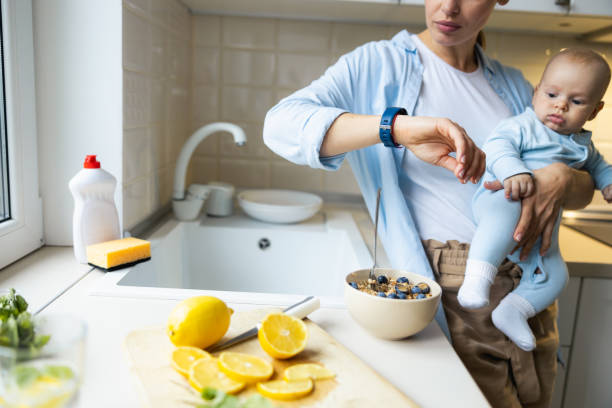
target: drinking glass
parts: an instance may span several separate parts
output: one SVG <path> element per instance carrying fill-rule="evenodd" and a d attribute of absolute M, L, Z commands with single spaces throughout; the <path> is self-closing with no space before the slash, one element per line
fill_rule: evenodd
<path fill-rule="evenodd" d="M 45 408 L 54 408 L 67 407 L 72 402 L 81 382 L 84 368 L 85 342 L 87 329 L 85 321 L 75 316 L 59 314 L 33 316 L 34 326 L 37 334 L 50 336 L 49 342 L 39 349 L 21 348 L 0 346 L 0 406 L 10 408 L 16 407 Z"/>

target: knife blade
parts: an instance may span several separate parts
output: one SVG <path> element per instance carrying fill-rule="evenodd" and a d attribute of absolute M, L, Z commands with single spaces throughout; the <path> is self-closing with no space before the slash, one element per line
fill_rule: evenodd
<path fill-rule="evenodd" d="M 302 319 L 312 312 L 320 307 L 320 299 L 314 296 L 308 296 L 303 300 L 284 309 L 283 313 L 290 315 L 297 318 Z M 212 352 L 217 352 L 232 346 L 257 335 L 260 326 L 259 322 L 257 325 L 226 341 L 216 345 L 214 345 L 205 351 Z"/>

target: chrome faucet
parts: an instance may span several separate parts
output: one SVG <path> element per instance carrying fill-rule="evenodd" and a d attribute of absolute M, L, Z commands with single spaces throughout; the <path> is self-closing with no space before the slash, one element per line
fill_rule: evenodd
<path fill-rule="evenodd" d="M 212 183 L 208 185 L 196 184 L 192 184 L 185 192 L 185 181 L 188 165 L 192 155 L 199 144 L 207 137 L 216 132 L 227 132 L 231 133 L 237 146 L 243 146 L 246 142 L 246 136 L 243 130 L 239 126 L 225 122 L 215 122 L 204 126 L 195 131 L 185 143 L 178 157 L 175 171 L 172 201 L 173 212 L 178 219 L 184 221 L 194 220 L 198 217 L 205 202 L 211 193 L 228 191 L 221 185 Z"/>

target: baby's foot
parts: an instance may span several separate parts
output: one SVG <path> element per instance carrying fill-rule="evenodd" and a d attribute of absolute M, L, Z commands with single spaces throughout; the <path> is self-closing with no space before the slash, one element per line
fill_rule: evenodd
<path fill-rule="evenodd" d="M 490 287 L 494 280 L 497 270 L 495 266 L 487 262 L 469 259 L 467 260 L 465 276 L 463 283 L 458 292 L 458 300 L 461 306 L 467 309 L 474 309 L 484 307 L 489 304 L 489 297 Z"/>
<path fill-rule="evenodd" d="M 520 348 L 525 351 L 530 351 L 534 349 L 536 345 L 536 340 L 527 322 L 528 319 L 534 316 L 536 312 L 532 305 L 527 300 L 520 296 L 513 293 L 511 293 L 501 300 L 500 304 L 496 307 L 492 313 L 492 320 L 495 326 L 516 344 Z"/>

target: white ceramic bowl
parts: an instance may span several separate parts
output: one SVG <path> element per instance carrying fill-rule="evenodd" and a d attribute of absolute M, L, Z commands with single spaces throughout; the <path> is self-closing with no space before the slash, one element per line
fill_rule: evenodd
<path fill-rule="evenodd" d="M 358 290 L 350 286 L 349 282 L 358 282 L 368 279 L 369 269 L 355 271 L 346 276 L 344 299 L 347 307 L 353 319 L 362 327 L 374 336 L 385 339 L 401 339 L 415 334 L 424 329 L 433 319 L 441 298 L 441 287 L 433 280 L 414 273 L 395 269 L 377 268 L 375 272 L 377 276 L 382 275 L 392 278 L 406 277 L 412 285 L 423 282 L 429 285 L 432 296 L 424 299 L 392 299 L 375 296 Z"/>
<path fill-rule="evenodd" d="M 238 194 L 238 203 L 245 213 L 253 218 L 266 222 L 277 223 L 294 223 L 306 220 L 314 215 L 321 207 L 323 200 L 317 195 L 299 191 L 285 190 L 247 190 Z"/>

